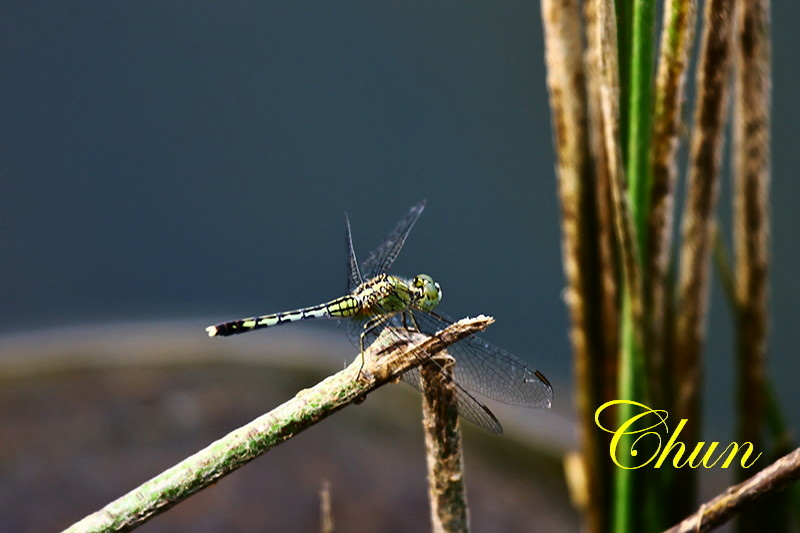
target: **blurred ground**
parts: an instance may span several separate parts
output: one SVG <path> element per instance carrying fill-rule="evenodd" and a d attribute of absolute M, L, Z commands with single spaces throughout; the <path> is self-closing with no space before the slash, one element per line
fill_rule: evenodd
<path fill-rule="evenodd" d="M 0 345 L 0 531 L 57 531 L 97 509 L 199 449 L 342 367 L 317 355 L 328 340 L 306 343 L 306 357 L 297 336 L 271 337 L 270 354 L 254 340 L 218 343 L 165 328 L 156 331 L 137 325 L 102 329 L 92 337 L 61 331 L 35 340 L 18 338 Z M 146 524 L 140 531 L 318 531 L 319 490 L 326 480 L 331 482 L 333 516 L 337 531 L 424 531 L 429 529 L 423 437 L 419 421 L 420 397 L 412 388 L 398 384 L 376 391 L 362 404 L 341 411 Z M 522 436 L 515 411 L 496 410 L 508 431 L 500 438 L 465 424 L 465 453 L 468 494 L 474 531 L 576 531 L 578 515 L 570 508 L 553 435 L 537 441 Z M 549 427 L 532 427 L 534 433 L 548 433 Z M 334 342 L 334 351 L 349 349 Z"/>

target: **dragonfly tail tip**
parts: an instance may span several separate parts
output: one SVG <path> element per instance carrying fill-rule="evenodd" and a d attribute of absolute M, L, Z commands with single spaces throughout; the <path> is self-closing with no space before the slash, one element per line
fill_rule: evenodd
<path fill-rule="evenodd" d="M 213 337 L 217 335 L 218 331 L 217 327 L 215 326 L 210 326 L 205 329 L 205 330 L 208 334 L 209 337 Z"/>

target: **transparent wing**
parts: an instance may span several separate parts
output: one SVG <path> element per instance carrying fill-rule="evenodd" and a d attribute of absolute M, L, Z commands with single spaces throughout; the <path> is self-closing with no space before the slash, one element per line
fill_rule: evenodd
<path fill-rule="evenodd" d="M 377 318 L 352 320 L 348 322 L 348 336 L 356 347 L 360 349 L 363 334 L 363 349 L 371 345 L 384 329 L 389 328 L 394 331 L 414 330 L 411 326 L 411 319 L 407 313 L 396 313 L 391 315 L 383 315 Z M 457 408 L 460 416 L 488 431 L 497 434 L 502 434 L 502 426 L 492 412 L 460 385 L 455 377 Z M 421 390 L 421 383 L 419 369 L 414 368 L 401 375 L 402 380 Z M 432 359 L 420 356 L 421 359 L 431 360 Z M 448 347 L 448 353 L 453 346 Z"/>
<path fill-rule="evenodd" d="M 454 379 L 460 385 L 487 397 L 504 403 L 529 407 L 550 407 L 553 396 L 552 387 L 546 378 L 539 372 L 530 368 L 514 355 L 475 336 L 470 336 L 448 347 L 448 353 L 455 358 Z M 421 332 L 429 335 L 446 328 L 452 321 L 443 316 L 416 310 L 413 313 L 413 318 Z"/>
<path fill-rule="evenodd" d="M 349 221 L 349 217 L 345 214 L 346 227 L 347 231 L 348 263 L 348 281 L 347 292 L 352 293 L 358 285 L 360 285 L 363 281 L 354 249 L 352 240 L 351 229 Z"/>
<path fill-rule="evenodd" d="M 363 333 L 364 350 L 370 345 L 387 326 L 392 331 L 401 331 L 416 328 L 410 327 L 412 319 L 407 313 L 396 313 L 392 315 L 384 315 L 371 321 L 369 319 L 351 320 L 347 325 L 347 335 L 356 347 L 360 348 Z M 459 415 L 485 430 L 498 435 L 503 432 L 503 427 L 491 411 L 458 383 L 458 378 L 454 376 L 456 388 L 456 402 Z M 422 392 L 422 383 L 419 372 L 419 368 L 412 368 L 399 377 L 404 381 Z M 448 346 L 448 353 L 460 343 Z M 438 364 L 434 359 L 419 357 Z M 458 359 L 456 359 L 456 368 L 458 368 Z M 458 374 L 457 370 L 453 373 Z"/>
<path fill-rule="evenodd" d="M 501 424 L 495 416 L 490 410 L 456 382 L 456 393 L 457 407 L 459 415 L 476 425 L 492 433 L 501 434 L 503 431 Z M 420 372 L 418 368 L 414 368 L 402 374 L 401 379 L 407 383 L 422 391 Z"/>
<path fill-rule="evenodd" d="M 386 272 L 391 266 L 396 259 L 410 231 L 424 209 L 426 201 L 424 200 L 413 207 L 409 212 L 398 224 L 395 228 L 378 248 L 371 252 L 365 261 L 361 264 L 361 272 L 365 279 L 370 279 Z"/>
<path fill-rule="evenodd" d="M 359 268 L 353 245 L 349 219 L 346 215 L 348 258 L 348 292 L 353 292 L 363 281 L 371 279 L 386 272 L 397 258 L 410 231 L 424 209 L 427 201 L 423 200 L 410 209 L 410 210 L 381 244 L 373 251 L 369 255 Z M 366 338 L 363 339 L 363 348 L 366 349 L 379 334 L 383 327 L 371 327 L 368 323 L 372 318 L 348 320 L 348 336 L 355 346 L 361 348 L 362 334 L 368 329 Z M 389 317 L 386 318 L 383 328 L 388 323 Z M 376 309 L 374 315 L 379 315 L 380 311 Z M 404 325 L 398 321 L 397 326 Z"/>

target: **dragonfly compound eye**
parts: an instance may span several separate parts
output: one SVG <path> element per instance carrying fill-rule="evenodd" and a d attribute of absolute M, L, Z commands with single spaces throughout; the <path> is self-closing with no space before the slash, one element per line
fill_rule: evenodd
<path fill-rule="evenodd" d="M 442 292 L 439 284 L 433 280 L 429 275 L 421 274 L 414 278 L 413 285 L 417 290 L 417 306 L 424 310 L 432 310 L 440 303 L 442 296 Z"/>

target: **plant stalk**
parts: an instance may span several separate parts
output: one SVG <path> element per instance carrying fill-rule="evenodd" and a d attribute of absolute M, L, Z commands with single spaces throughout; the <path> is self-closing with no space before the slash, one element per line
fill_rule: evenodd
<path fill-rule="evenodd" d="M 420 366 L 420 372 L 423 395 L 423 423 L 427 455 L 428 481 L 428 491 L 431 508 L 432 530 L 437 533 L 464 532 L 469 531 L 469 520 L 456 398 L 456 388 L 451 376 L 455 361 L 449 356 L 445 358 L 438 357 L 437 361 L 446 360 L 442 365 L 431 361 Z"/>

